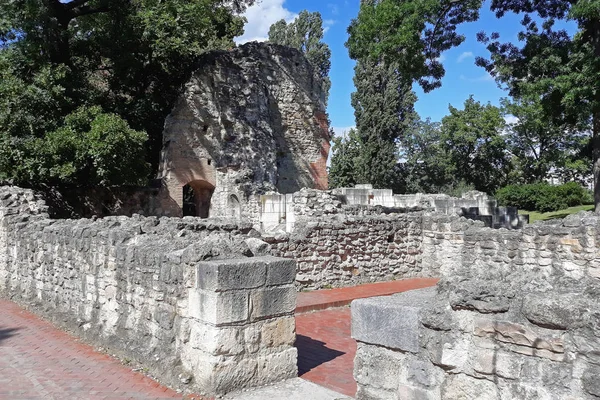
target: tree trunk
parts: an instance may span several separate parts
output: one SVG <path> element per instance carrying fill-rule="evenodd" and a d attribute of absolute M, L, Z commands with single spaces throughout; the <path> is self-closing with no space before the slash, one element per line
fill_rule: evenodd
<path fill-rule="evenodd" d="M 593 118 L 592 139 L 592 148 L 593 168 L 594 190 L 594 199 L 595 209 L 596 213 L 600 213 L 600 109 L 594 112 Z"/>

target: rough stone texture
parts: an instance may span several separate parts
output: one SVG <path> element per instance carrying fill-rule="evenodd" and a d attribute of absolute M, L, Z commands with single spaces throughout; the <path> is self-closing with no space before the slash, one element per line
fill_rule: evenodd
<path fill-rule="evenodd" d="M 544 399 L 599 399 L 598 375 L 600 371 L 600 313 L 597 306 L 600 290 L 598 241 L 600 237 L 600 217 L 590 213 L 581 213 L 557 221 L 526 226 L 521 231 L 493 230 L 476 223 L 466 226 L 464 220 L 424 219 L 423 263 L 438 263 L 442 278 L 431 302 L 423 302 L 421 291 L 408 292 L 402 296 L 368 300 L 370 313 L 377 314 L 381 310 L 406 307 L 412 301 L 417 310 L 410 311 L 420 317 L 416 329 L 413 320 L 402 329 L 391 323 L 379 323 L 380 331 L 369 332 L 369 326 L 377 328 L 375 323 L 370 324 L 365 308 L 357 307 L 356 316 L 364 334 L 355 335 L 360 343 L 354 366 L 359 399 Z M 418 331 L 419 349 L 409 348 L 396 336 L 409 329 L 413 337 Z M 425 370 L 434 378 L 428 382 L 416 379 L 410 380 L 408 376 L 422 376 Z"/>
<path fill-rule="evenodd" d="M 0 294 L 32 309 L 95 344 L 142 363 L 172 386 L 212 394 L 218 394 L 241 388 L 266 384 L 296 376 L 295 321 L 293 315 L 296 297 L 294 285 L 295 261 L 268 257 L 254 257 L 246 242 L 252 226 L 197 218 L 179 218 L 110 217 L 102 219 L 49 220 L 45 203 L 31 191 L 12 187 L 0 187 Z M 192 378 L 186 385 L 181 376 Z"/>
<path fill-rule="evenodd" d="M 398 214 L 360 214 L 314 215 L 296 222 L 295 231 L 290 235 L 278 235 L 263 238 L 272 245 L 272 254 L 279 257 L 292 258 L 297 261 L 297 273 L 296 280 L 299 287 L 308 289 L 347 286 L 370 282 L 387 281 L 400 278 L 437 276 L 437 270 L 424 269 L 421 261 L 422 227 L 422 213 L 417 212 Z"/>
<path fill-rule="evenodd" d="M 230 51 L 211 52 L 201 58 L 198 69 L 186 86 L 183 94 L 167 119 L 163 136 L 163 146 L 159 176 L 166 183 L 170 196 L 179 206 L 183 206 L 182 187 L 190 183 L 195 192 L 206 191 L 210 198 L 210 215 L 217 216 L 231 215 L 231 196 L 235 196 L 242 214 L 255 217 L 259 208 L 257 196 L 267 192 L 292 193 L 303 187 L 327 189 L 326 161 L 328 156 L 330 136 L 321 85 L 310 64 L 300 51 L 277 45 L 253 42 L 243 45 Z"/>

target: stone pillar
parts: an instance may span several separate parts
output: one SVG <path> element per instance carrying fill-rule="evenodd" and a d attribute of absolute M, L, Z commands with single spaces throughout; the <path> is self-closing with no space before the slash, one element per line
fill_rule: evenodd
<path fill-rule="evenodd" d="M 181 356 L 185 368 L 193 373 L 195 384 L 208 394 L 217 395 L 248 387 L 264 385 L 297 376 L 297 351 L 295 347 L 295 323 L 296 291 L 294 285 L 296 269 L 294 260 L 270 257 L 259 257 L 233 260 L 202 262 L 197 265 L 197 277 L 195 287 L 189 290 L 190 335 Z"/>

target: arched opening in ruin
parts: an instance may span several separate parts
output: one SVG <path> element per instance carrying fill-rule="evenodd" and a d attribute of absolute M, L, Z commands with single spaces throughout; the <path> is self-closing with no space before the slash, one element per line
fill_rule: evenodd
<path fill-rule="evenodd" d="M 229 217 L 233 217 L 237 219 L 241 218 L 241 205 L 239 200 L 237 196 L 233 194 L 232 194 L 228 197 L 227 208 L 227 214 Z"/>
<path fill-rule="evenodd" d="M 186 184 L 183 188 L 183 216 L 197 216 L 203 218 L 208 218 L 210 214 L 210 210 L 211 198 L 215 188 L 215 186 L 204 180 L 197 180 Z"/>

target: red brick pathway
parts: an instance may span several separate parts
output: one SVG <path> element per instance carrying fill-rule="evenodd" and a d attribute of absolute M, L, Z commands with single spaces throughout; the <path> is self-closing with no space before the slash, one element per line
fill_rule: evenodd
<path fill-rule="evenodd" d="M 360 298 L 389 295 L 410 290 L 434 286 L 440 280 L 437 278 L 413 278 L 408 279 L 386 282 L 367 284 L 351 287 L 305 292 L 299 293 L 297 302 L 296 313 L 302 313 L 310 311 L 322 310 L 334 307 L 341 307 L 350 304 L 352 300 Z"/>
<path fill-rule="evenodd" d="M 49 323 L 42 320 L 9 301 L 0 300 L 0 400 L 40 399 L 151 399 L 182 398 L 183 396 L 120 364 L 117 360 L 96 351 L 91 347 L 78 342 L 71 336 L 55 328 Z"/>
<path fill-rule="evenodd" d="M 418 278 L 389 282 L 363 285 L 355 287 L 299 293 L 296 314 L 296 321 L 299 376 L 320 385 L 331 389 L 349 396 L 354 396 L 356 392 L 356 384 L 353 377 L 353 366 L 356 349 L 356 343 L 351 337 L 350 307 L 336 308 L 330 308 L 349 304 L 353 299 L 393 294 L 410 290 L 433 286 L 437 283 L 438 279 Z M 322 310 L 307 313 L 302 310 Z"/>

